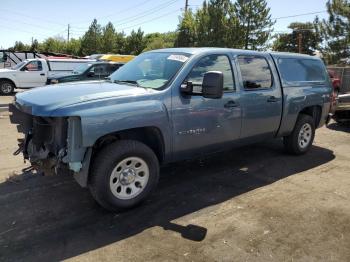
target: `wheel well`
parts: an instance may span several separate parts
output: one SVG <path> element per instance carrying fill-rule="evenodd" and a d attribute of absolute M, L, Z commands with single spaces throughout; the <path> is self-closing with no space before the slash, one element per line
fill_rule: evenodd
<path fill-rule="evenodd" d="M 0 82 L 4 81 L 8 81 L 12 83 L 15 88 L 16 88 L 16 84 L 10 79 L 6 78 L 0 78 Z"/>
<path fill-rule="evenodd" d="M 315 125 L 316 129 L 319 125 L 321 118 L 322 111 L 322 107 L 317 105 L 313 106 L 311 106 L 307 107 L 302 110 L 301 110 L 299 114 L 305 114 L 310 116 L 314 119 L 315 123 Z"/>
<path fill-rule="evenodd" d="M 136 128 L 124 130 L 108 134 L 98 139 L 95 143 L 93 147 L 93 154 L 97 153 L 103 147 L 118 140 L 127 140 L 125 139 L 135 140 L 143 143 L 152 149 L 156 155 L 160 163 L 164 160 L 164 140 L 161 132 L 158 128 L 154 127 L 143 127 L 141 128 Z"/>

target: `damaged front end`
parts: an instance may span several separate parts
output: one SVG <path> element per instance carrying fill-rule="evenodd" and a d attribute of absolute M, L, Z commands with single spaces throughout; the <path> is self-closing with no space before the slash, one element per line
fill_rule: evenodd
<path fill-rule="evenodd" d="M 26 108 L 22 108 L 15 103 L 9 105 L 9 110 L 12 114 L 10 117 L 11 123 L 17 125 L 17 130 L 24 134 L 24 138 L 19 140 L 19 148 L 14 154 L 22 153 L 25 160 L 29 160 L 31 164 L 37 171 L 42 172 L 46 175 L 53 174 L 57 174 L 62 171 L 72 170 L 77 180 L 82 186 L 86 186 L 86 178 L 83 182 L 79 181 L 80 176 L 86 177 L 91 153 L 82 146 L 82 141 L 81 122 L 79 117 L 43 117 L 30 114 L 30 109 Z M 88 166 L 83 169 L 83 164 Z M 85 157 L 87 154 L 87 160 Z"/>

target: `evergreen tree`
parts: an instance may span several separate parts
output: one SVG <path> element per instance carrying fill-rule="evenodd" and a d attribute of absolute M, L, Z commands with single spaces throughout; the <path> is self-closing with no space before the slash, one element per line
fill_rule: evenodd
<path fill-rule="evenodd" d="M 31 45 L 30 50 L 31 51 L 33 52 L 38 51 L 39 45 L 39 43 L 37 39 L 34 39 Z"/>
<path fill-rule="evenodd" d="M 323 52 L 327 61 L 330 63 L 338 63 L 341 58 L 348 58 L 350 54 L 350 0 L 329 0 L 327 3 L 327 10 L 329 14 L 328 20 L 324 20 L 320 25 L 320 30 L 326 41 L 326 46 Z"/>
<path fill-rule="evenodd" d="M 246 49 L 259 49 L 263 48 L 270 36 L 273 26 L 275 22 L 271 19 L 270 9 L 267 5 L 266 0 L 237 0 L 234 4 L 234 12 L 243 30 L 243 34 L 241 35 L 243 43 L 243 47 Z"/>
<path fill-rule="evenodd" d="M 294 22 L 296 23 L 292 23 L 287 27 L 293 30 L 293 32 L 289 34 L 279 34 L 274 42 L 272 47 L 274 51 L 293 52 L 295 53 L 299 52 L 299 37 L 301 37 L 301 42 L 302 44 L 301 49 L 302 53 L 306 54 L 313 55 L 315 51 L 319 49 L 322 40 L 318 32 L 316 24 L 308 22 L 304 23 Z"/>
<path fill-rule="evenodd" d="M 96 19 L 94 19 L 89 28 L 82 38 L 81 47 L 81 51 L 82 55 L 90 55 L 96 53 L 101 53 L 102 46 L 101 41 L 102 43 L 102 30 Z"/>
<path fill-rule="evenodd" d="M 132 30 L 131 34 L 126 38 L 125 51 L 126 54 L 138 55 L 139 54 L 143 51 L 146 46 L 145 45 L 144 36 L 144 32 L 143 32 L 140 27 L 137 31 Z"/>
<path fill-rule="evenodd" d="M 185 11 L 183 18 L 180 19 L 180 22 L 178 26 L 177 32 L 177 36 L 175 42 L 175 46 L 178 47 L 192 47 L 196 45 L 196 23 L 194 15 L 191 9 L 189 9 L 186 13 Z"/>
<path fill-rule="evenodd" d="M 102 53 L 114 53 L 116 50 L 116 45 L 117 35 L 114 27 L 112 23 L 110 22 L 101 30 L 103 31 L 102 35 L 101 44 L 101 49 Z"/>
<path fill-rule="evenodd" d="M 120 54 L 124 54 L 125 52 L 125 47 L 126 41 L 124 32 L 120 32 L 118 33 L 117 31 L 116 35 L 115 44 L 115 53 Z"/>
<path fill-rule="evenodd" d="M 27 50 L 27 46 L 23 43 L 20 41 L 16 41 L 12 49 L 16 51 L 25 51 Z"/>

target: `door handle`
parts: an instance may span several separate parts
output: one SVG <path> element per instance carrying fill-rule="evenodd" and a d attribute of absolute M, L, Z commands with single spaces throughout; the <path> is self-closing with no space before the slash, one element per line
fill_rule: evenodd
<path fill-rule="evenodd" d="M 270 96 L 267 100 L 267 102 L 273 103 L 274 102 L 278 102 L 278 99 L 274 96 Z"/>
<path fill-rule="evenodd" d="M 234 102 L 236 101 L 231 100 L 227 102 L 224 106 L 226 108 L 231 108 L 238 107 L 238 103 Z"/>
<path fill-rule="evenodd" d="M 45 73 L 42 73 L 39 75 L 44 76 L 45 76 Z"/>

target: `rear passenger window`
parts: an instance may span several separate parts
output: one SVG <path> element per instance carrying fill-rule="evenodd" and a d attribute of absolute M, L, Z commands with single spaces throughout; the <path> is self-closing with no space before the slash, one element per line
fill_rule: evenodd
<path fill-rule="evenodd" d="M 272 88 L 272 76 L 270 68 L 266 59 L 262 57 L 254 56 L 238 56 L 238 61 L 243 81 L 244 87 L 245 89 Z"/>
<path fill-rule="evenodd" d="M 324 67 L 321 61 L 312 59 L 288 58 L 278 58 L 278 67 L 282 80 L 283 86 L 298 86 L 306 82 L 310 84 L 315 83 L 326 82 L 326 72 Z"/>

